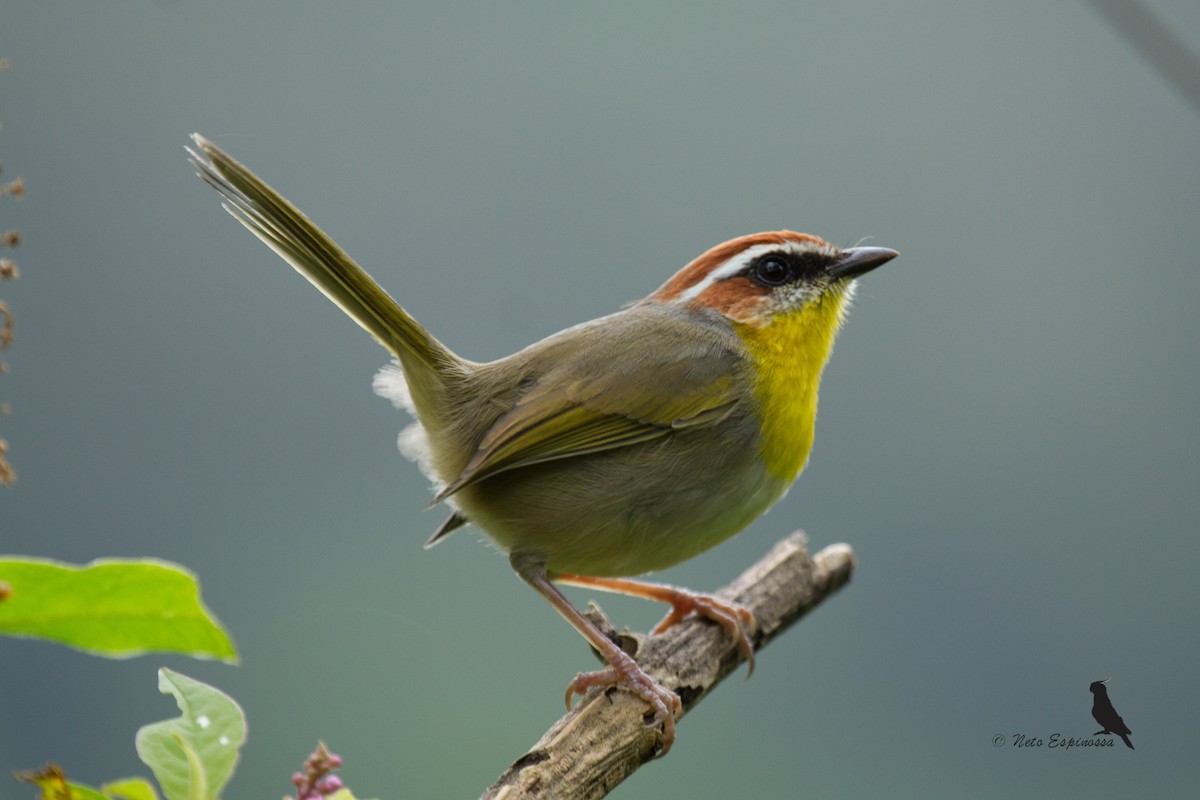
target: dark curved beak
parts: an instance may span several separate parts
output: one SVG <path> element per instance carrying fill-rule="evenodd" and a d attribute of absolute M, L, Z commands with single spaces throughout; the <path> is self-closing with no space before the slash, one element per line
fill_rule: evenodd
<path fill-rule="evenodd" d="M 843 250 L 839 259 L 827 270 L 834 279 L 852 279 L 872 270 L 900 255 L 897 251 L 891 249 L 878 247 L 860 247 Z"/>

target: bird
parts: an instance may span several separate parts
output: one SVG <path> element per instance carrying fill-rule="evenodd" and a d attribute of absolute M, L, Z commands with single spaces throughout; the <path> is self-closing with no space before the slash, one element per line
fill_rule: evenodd
<path fill-rule="evenodd" d="M 1117 712 L 1108 696 L 1106 684 L 1108 680 L 1092 682 L 1088 689 L 1094 696 L 1091 716 L 1104 728 L 1092 735 L 1106 735 L 1115 734 L 1119 736 L 1130 749 L 1135 749 L 1129 737 L 1132 732 Z"/>
<path fill-rule="evenodd" d="M 632 578 L 688 560 L 740 532 L 783 496 L 809 460 L 820 377 L 853 295 L 856 279 L 899 255 L 883 247 L 839 248 L 813 235 L 782 230 L 740 236 L 713 247 L 689 262 L 648 296 L 614 313 L 567 328 L 504 358 L 484 363 L 463 359 L 437 340 L 295 206 L 211 141 L 196 133 L 188 150 L 198 175 L 220 194 L 228 211 L 391 352 L 392 360 L 375 378 L 374 389 L 417 420 L 400 435 L 400 450 L 420 467 L 451 512 L 425 545 L 430 547 L 469 522 L 480 528 L 507 557 L 513 570 L 577 630 L 609 666 L 576 676 L 566 690 L 567 705 L 593 687 L 623 686 L 649 704 L 659 758 L 673 746 L 681 698 L 652 677 L 572 605 L 555 584 L 582 586 L 658 600 L 672 608 L 651 633 L 658 634 L 687 617 L 698 616 L 720 624 L 752 671 L 754 618 L 747 609 L 712 595 Z"/>

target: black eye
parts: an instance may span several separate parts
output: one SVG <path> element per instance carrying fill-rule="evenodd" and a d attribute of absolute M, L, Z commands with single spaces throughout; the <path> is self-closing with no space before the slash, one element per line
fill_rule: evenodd
<path fill-rule="evenodd" d="M 778 256 L 768 256 L 756 262 L 753 273 L 753 278 L 765 286 L 779 286 L 788 282 L 791 277 L 791 271 L 786 261 Z"/>

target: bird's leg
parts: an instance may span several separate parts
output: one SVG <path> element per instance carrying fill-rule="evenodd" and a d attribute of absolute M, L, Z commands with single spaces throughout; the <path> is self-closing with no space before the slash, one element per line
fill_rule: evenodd
<path fill-rule="evenodd" d="M 678 695 L 658 683 L 589 620 L 575 608 L 549 580 L 544 564 L 539 560 L 520 553 L 512 553 L 509 560 L 516 573 L 548 601 L 601 655 L 610 666 L 598 672 L 578 674 L 568 687 L 565 697 L 569 708 L 573 694 L 583 694 L 591 687 L 626 684 L 633 693 L 647 702 L 653 710 L 654 716 L 647 726 L 654 727 L 662 725 L 660 758 L 668 752 L 675 739 L 675 719 L 682 709 L 682 704 Z"/>
<path fill-rule="evenodd" d="M 747 678 L 754 670 L 754 650 L 746 629 L 755 626 L 755 620 L 750 611 L 734 603 L 708 595 L 669 585 L 618 578 L 601 578 L 570 574 L 565 574 L 554 577 L 556 582 L 634 596 L 669 604 L 671 609 L 652 631 L 652 635 L 661 634 L 693 613 L 718 623 L 735 640 L 739 654 L 748 662 Z"/>

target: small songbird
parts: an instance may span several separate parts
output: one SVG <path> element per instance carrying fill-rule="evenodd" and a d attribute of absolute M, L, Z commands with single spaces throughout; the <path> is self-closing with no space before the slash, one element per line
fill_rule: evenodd
<path fill-rule="evenodd" d="M 546 599 L 608 661 L 608 669 L 579 675 L 568 685 L 567 700 L 596 686 L 624 685 L 650 705 L 664 755 L 674 740 L 680 698 L 648 675 L 564 597 L 553 582 L 631 594 L 667 603 L 672 609 L 654 631 L 658 634 L 693 613 L 720 623 L 752 667 L 752 614 L 726 600 L 669 586 L 627 579 L 685 561 L 739 532 L 781 498 L 808 460 L 812 443 L 819 379 L 847 310 L 856 278 L 899 255 L 879 247 L 838 248 L 814 236 L 784 230 L 748 235 L 717 245 L 688 264 L 647 297 L 615 313 L 567 329 L 491 363 L 474 363 L 452 353 L 409 315 L 328 237 L 276 191 L 198 133 L 191 156 L 200 176 L 224 197 L 227 210 L 392 352 L 395 361 L 375 378 L 377 392 L 413 414 L 417 422 L 401 435 L 401 450 L 426 472 L 451 513 L 426 544 L 431 546 L 465 523 L 477 524 L 504 553 L 519 576 Z"/>
<path fill-rule="evenodd" d="M 1132 732 L 1121 717 L 1116 711 L 1107 694 L 1106 680 L 1102 681 L 1097 681 L 1090 684 L 1089 691 L 1094 695 L 1092 714 L 1097 723 L 1102 724 L 1103 729 L 1092 735 L 1104 735 L 1115 734 L 1119 736 L 1130 749 L 1135 749 L 1129 737 Z"/>

